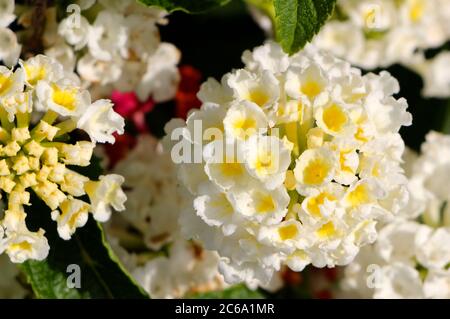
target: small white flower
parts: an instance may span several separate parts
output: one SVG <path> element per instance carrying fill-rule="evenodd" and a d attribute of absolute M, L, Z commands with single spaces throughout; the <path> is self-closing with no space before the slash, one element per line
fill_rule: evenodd
<path fill-rule="evenodd" d="M 274 136 L 253 136 L 245 143 L 245 154 L 246 166 L 251 175 L 253 176 L 263 183 L 269 189 L 273 189 L 281 185 L 285 178 L 286 171 L 290 164 L 290 150 L 282 140 Z"/>
<path fill-rule="evenodd" d="M 151 95 L 156 102 L 163 102 L 168 100 L 173 97 L 176 92 L 180 78 L 177 67 L 180 60 L 180 52 L 175 46 L 169 43 L 161 43 L 154 54 L 147 59 L 147 67 L 137 88 L 136 87 L 136 92 L 140 100 L 144 101 Z"/>
<path fill-rule="evenodd" d="M 234 98 L 238 100 L 245 100 L 254 103 L 263 109 L 267 113 L 276 110 L 276 103 L 278 102 L 279 94 L 279 86 L 278 81 L 269 71 L 263 71 L 256 73 L 251 73 L 245 70 L 239 70 L 234 73 L 230 74 L 227 79 L 227 85 L 232 89 Z"/>
<path fill-rule="evenodd" d="M 119 57 L 115 55 L 112 57 L 112 61 L 106 61 L 97 59 L 90 54 L 91 53 L 87 53 L 79 59 L 77 63 L 77 70 L 80 74 L 83 79 L 93 83 L 98 83 L 104 85 L 114 82 L 118 80 L 122 74 L 122 70 L 123 62 Z"/>
<path fill-rule="evenodd" d="M 11 30 L 7 28 L 0 27 L 0 59 L 8 66 L 14 66 L 17 62 L 20 55 L 21 49 L 21 45 L 18 44 L 17 38 L 15 33 Z"/>
<path fill-rule="evenodd" d="M 237 226 L 241 221 L 239 216 L 235 214 L 232 201 L 226 194 L 216 190 L 213 188 L 207 188 L 205 191 L 205 195 L 202 195 L 196 198 L 193 203 L 194 208 L 198 216 L 207 224 L 211 226 L 221 227 L 225 235 L 230 235 L 236 230 Z"/>
<path fill-rule="evenodd" d="M 110 100 L 98 100 L 86 108 L 83 114 L 82 113 L 77 122 L 77 127 L 87 132 L 93 142 L 110 143 L 114 143 L 115 140 L 112 134 L 115 132 L 122 135 L 124 131 L 124 119 L 113 110 L 113 105 Z"/>
<path fill-rule="evenodd" d="M 101 175 L 98 182 L 91 181 L 85 182 L 85 190 L 90 199 L 91 205 L 91 211 L 94 215 L 94 218 L 99 221 L 104 221 L 108 220 L 111 214 L 111 206 L 117 211 L 121 211 L 125 209 L 124 204 L 126 200 L 126 196 L 122 190 L 121 186 L 125 179 L 121 176 L 116 174 L 111 174 L 109 175 Z"/>
<path fill-rule="evenodd" d="M 127 32 L 123 21 L 124 19 L 122 15 L 114 12 L 105 10 L 100 12 L 97 16 L 93 24 L 89 29 L 88 42 L 89 51 L 95 58 L 107 61 L 111 61 L 114 54 L 118 54 L 124 57 L 127 56 L 126 48 L 127 40 Z"/>
<path fill-rule="evenodd" d="M 83 16 L 78 13 L 74 13 L 61 21 L 58 27 L 58 32 L 70 45 L 74 46 L 74 50 L 79 50 L 83 48 L 88 43 L 90 30 L 90 25 L 87 19 Z M 76 21 L 78 23 L 73 23 Z"/>
<path fill-rule="evenodd" d="M 417 247 L 416 255 L 419 263 L 429 269 L 442 269 L 446 267 L 450 262 L 450 247 L 446 244 L 450 239 L 450 229 L 446 228 L 439 228 L 431 232 L 431 230 L 419 238 L 416 243 Z"/>
<path fill-rule="evenodd" d="M 141 57 L 145 59 L 154 53 L 158 48 L 160 44 L 159 36 L 159 32 L 154 20 L 150 19 L 144 15 L 133 14 L 126 17 L 124 23 L 128 31 L 128 46 L 131 51 L 136 55 Z"/>
<path fill-rule="evenodd" d="M 62 66 L 54 60 L 46 56 L 42 55 L 38 55 L 31 58 L 24 62 L 22 62 L 26 77 L 26 81 L 29 85 L 34 86 L 41 81 L 46 81 L 55 82 L 63 78 L 64 75 Z"/>
<path fill-rule="evenodd" d="M 284 187 L 279 187 L 272 190 L 266 190 L 262 188 L 255 188 L 250 191 L 236 194 L 233 198 L 234 206 L 236 211 L 245 218 L 256 222 L 271 225 L 280 223 L 287 213 L 287 209 L 290 199 L 286 190 Z"/>
<path fill-rule="evenodd" d="M 201 101 L 205 103 L 209 102 L 219 104 L 229 102 L 232 98 L 232 92 L 230 88 L 226 86 L 221 85 L 218 81 L 213 78 L 208 78 L 201 86 L 197 96 Z M 227 78 L 225 75 L 222 79 L 222 83 L 226 82 Z"/>
<path fill-rule="evenodd" d="M 343 106 L 338 103 L 332 102 L 331 103 L 317 108 L 315 113 L 315 117 L 318 125 L 325 133 L 335 136 L 352 133 L 348 131 L 354 128 L 349 115 L 349 111 Z"/>
<path fill-rule="evenodd" d="M 295 98 L 305 97 L 312 103 L 322 104 L 328 100 L 328 92 L 326 91 L 328 83 L 319 66 L 312 64 L 303 69 L 296 66 L 289 69 L 286 74 L 286 82 L 285 86 L 286 92 L 290 97 Z"/>
<path fill-rule="evenodd" d="M 231 106 L 227 113 L 226 117 L 223 120 L 224 129 L 227 136 L 238 139 L 244 139 L 244 140 L 253 135 L 262 134 L 267 130 L 268 122 L 265 114 L 256 104 L 246 101 L 242 101 Z"/>
<path fill-rule="evenodd" d="M 25 75 L 23 69 L 20 68 L 13 72 L 4 66 L 0 66 L 0 99 L 5 100 L 15 96 L 21 92 L 25 83 Z"/>
<path fill-rule="evenodd" d="M 204 169 L 210 180 L 219 187 L 224 190 L 228 190 L 235 187 L 245 187 L 251 183 L 253 179 L 247 170 L 243 161 L 243 151 L 240 146 L 240 144 L 228 143 L 220 141 L 215 141 L 208 144 L 204 149 L 204 158 L 206 162 Z M 237 147 L 237 151 L 235 151 L 236 145 Z"/>
<path fill-rule="evenodd" d="M 274 45 L 267 45 L 256 48 L 252 51 L 248 50 L 243 53 L 242 59 L 245 64 L 250 70 L 255 71 L 259 69 L 262 70 L 268 70 L 276 74 L 277 73 L 285 72 L 289 65 L 289 58 L 287 54 L 278 46 Z"/>
<path fill-rule="evenodd" d="M 63 65 L 64 69 L 67 70 L 74 70 L 76 63 L 76 58 L 73 50 L 70 46 L 62 42 L 58 43 L 51 47 L 45 50 L 45 54 L 50 57 L 56 60 Z"/>
<path fill-rule="evenodd" d="M 62 239 L 69 240 L 76 230 L 76 228 L 83 227 L 86 223 L 88 219 L 89 204 L 77 199 L 71 198 L 67 198 L 60 206 L 61 212 L 55 211 L 52 212 L 52 219 L 57 222 L 57 230 L 59 235 Z"/>
<path fill-rule="evenodd" d="M 296 178 L 298 191 L 302 194 L 306 194 L 311 191 L 312 188 L 319 187 L 328 183 L 333 179 L 336 166 L 336 157 L 333 152 L 326 148 L 318 148 L 304 151 L 297 160 L 295 165 L 294 172 Z"/>
<path fill-rule="evenodd" d="M 36 93 L 38 100 L 44 111 L 51 110 L 63 116 L 78 116 L 84 114 L 91 102 L 89 91 L 82 90 L 70 84 L 68 85 L 62 82 L 52 83 L 45 81 L 39 81 L 36 86 Z"/>
<path fill-rule="evenodd" d="M 422 226 L 414 222 L 409 222 L 405 223 L 396 223 L 388 225 L 381 230 L 376 245 L 377 253 L 387 262 L 394 262 L 399 261 L 408 264 L 413 264 L 413 259 L 415 255 L 415 245 L 417 233 L 421 230 Z"/>
<path fill-rule="evenodd" d="M 41 260 L 45 259 L 48 255 L 49 247 L 47 240 L 44 236 L 44 231 L 41 229 L 40 231 L 35 233 L 26 231 L 16 234 L 8 240 L 8 245 L 6 251 L 11 261 L 15 263 L 21 263 L 28 259 Z"/>

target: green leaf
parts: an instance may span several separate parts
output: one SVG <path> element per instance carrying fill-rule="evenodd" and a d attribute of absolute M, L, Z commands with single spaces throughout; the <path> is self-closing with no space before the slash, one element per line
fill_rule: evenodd
<path fill-rule="evenodd" d="M 140 2 L 148 6 L 158 6 L 163 8 L 169 12 L 177 11 L 180 10 L 189 13 L 199 13 L 213 8 L 218 6 L 222 6 L 228 3 L 231 0 L 137 0 Z"/>
<path fill-rule="evenodd" d="M 275 31 L 277 40 L 281 45 L 286 53 L 293 54 L 302 48 L 306 43 L 310 41 L 313 37 L 320 29 L 332 13 L 336 0 L 274 0 L 275 18 Z"/>
<path fill-rule="evenodd" d="M 40 227 L 46 230 L 46 234 L 50 247 L 50 253 L 45 261 L 28 261 L 20 265 L 35 293 L 38 298 L 69 298 L 73 299 L 86 298 L 149 298 L 145 292 L 124 269 L 106 241 L 102 228 L 91 216 L 84 227 L 79 228 L 71 240 L 65 241 L 58 236 L 55 222 L 51 220 L 50 209 L 34 194 L 31 199 L 32 206 L 27 207 L 27 224 L 30 230 L 36 230 Z M 80 266 L 81 282 L 80 288 L 68 288 L 67 279 L 74 271 L 68 271 L 68 266 L 73 264 Z M 90 167 L 77 170 L 92 178 L 96 179 L 101 172 L 97 159 L 93 158 L 93 163 Z"/>
<path fill-rule="evenodd" d="M 263 299 L 264 295 L 257 290 L 251 290 L 244 285 L 237 285 L 232 287 L 231 287 L 221 291 L 217 291 L 202 293 L 193 294 L 186 297 L 194 299 Z"/>

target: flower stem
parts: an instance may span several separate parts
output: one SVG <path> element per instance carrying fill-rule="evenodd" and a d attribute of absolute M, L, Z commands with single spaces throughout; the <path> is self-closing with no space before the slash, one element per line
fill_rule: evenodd
<path fill-rule="evenodd" d="M 48 110 L 43 117 L 42 120 L 47 122 L 47 123 L 51 125 L 57 119 L 58 115 L 57 113 L 51 110 Z"/>
<path fill-rule="evenodd" d="M 72 131 L 76 128 L 76 122 L 71 119 L 66 120 L 56 125 L 59 129 L 59 130 L 55 136 L 56 137 L 63 135 Z"/>

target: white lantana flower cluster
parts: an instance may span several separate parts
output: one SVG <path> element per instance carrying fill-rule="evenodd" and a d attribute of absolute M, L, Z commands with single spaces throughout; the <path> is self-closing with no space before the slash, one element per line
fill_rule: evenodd
<path fill-rule="evenodd" d="M 217 251 L 221 257 L 220 268 L 227 282 L 267 283 L 283 263 L 298 272 L 310 263 L 318 267 L 344 265 L 351 262 L 361 247 L 376 240 L 376 220 L 392 217 L 404 204 L 408 197 L 404 184 L 406 180 L 400 165 L 404 144 L 398 132 L 401 126 L 411 124 L 411 115 L 406 111 L 407 101 L 391 96 L 399 91 L 398 82 L 386 72 L 365 75 L 345 62 L 309 47 L 289 58 L 278 45 L 270 42 L 242 55 L 246 67 L 225 75 L 220 83 L 212 79 L 203 84 L 198 95 L 203 103 L 201 109 L 191 112 L 185 124 L 177 119 L 166 126 L 166 142 L 172 147 L 172 159 L 179 163 L 179 153 L 184 155 L 194 149 L 194 159 L 182 160 L 178 166 L 180 178 L 194 196 L 195 215 L 182 214 L 179 222 L 186 236 L 197 239 L 208 249 Z M 224 156 L 215 156 L 223 150 Z"/>
<path fill-rule="evenodd" d="M 68 44 L 80 57 L 76 64 L 76 69 L 85 83 L 100 91 L 100 95 L 107 95 L 114 89 L 122 91 L 135 91 L 140 100 L 145 101 L 151 96 L 156 102 L 161 102 L 171 99 L 175 95 L 179 80 L 179 75 L 177 65 L 180 59 L 180 53 L 174 45 L 161 41 L 157 25 L 167 23 L 164 17 L 167 12 L 154 8 L 149 8 L 133 0 L 110 1 L 100 0 L 95 4 L 93 0 L 81 7 L 81 14 L 76 12 L 62 20 L 58 26 L 57 33 L 66 41 L 57 41 L 47 49 L 46 53 L 57 58 L 67 59 L 68 55 L 75 59 L 75 54 L 67 52 Z M 92 24 L 83 14 L 92 16 L 91 11 L 96 13 Z M 51 33 L 51 29 L 46 32 Z"/>
<path fill-rule="evenodd" d="M 218 271 L 218 264 L 219 258 L 217 253 L 204 250 L 200 244 L 183 239 L 179 232 L 178 217 L 184 209 L 191 209 L 192 197 L 178 182 L 176 174 L 176 169 L 170 158 L 170 154 L 163 152 L 161 146 L 156 139 L 148 135 L 140 135 L 136 146 L 127 156 L 116 165 L 113 172 L 125 176 L 124 188 L 128 199 L 126 207 L 126 213 L 116 217 L 124 218 L 126 223 L 114 220 L 107 231 L 115 238 L 120 238 L 118 228 L 122 228 L 122 232 L 127 230 L 127 222 L 141 234 L 141 238 L 148 250 L 144 254 L 130 253 L 123 249 L 119 248 L 119 256 L 123 260 L 134 277 L 153 298 L 180 298 L 189 293 L 201 292 L 225 289 L 223 278 Z M 167 254 L 144 258 L 146 254 L 153 254 L 168 245 Z"/>
<path fill-rule="evenodd" d="M 450 39 L 450 28 L 448 22 L 450 18 L 450 3 L 446 0 L 338 0 L 334 19 L 328 22 L 320 31 L 314 42 L 319 48 L 327 50 L 357 66 L 367 69 L 373 69 L 379 67 L 385 67 L 397 63 L 408 63 L 418 51 L 441 46 Z"/>
<path fill-rule="evenodd" d="M 426 141 L 422 146 L 422 154 L 413 162 L 410 180 L 408 184 L 412 198 L 408 206 L 393 222 L 383 226 L 379 233 L 379 239 L 375 245 L 364 247 L 358 257 L 345 269 L 342 287 L 346 296 L 357 296 L 365 298 L 450 298 L 450 248 L 448 244 L 450 240 L 450 215 L 448 181 L 450 177 L 450 136 L 432 132 L 427 135 Z"/>
<path fill-rule="evenodd" d="M 3 61 L 4 64 L 8 66 L 14 66 L 17 62 L 21 52 L 21 46 L 18 42 L 16 34 L 10 29 L 7 27 L 16 19 L 16 15 L 14 14 L 15 4 L 14 0 L 0 0 L 0 61 Z"/>
<path fill-rule="evenodd" d="M 0 187 L 6 203 L 6 209 L 0 224 L 0 252 L 6 252 L 14 263 L 20 263 L 30 259 L 42 260 L 48 255 L 49 247 L 43 228 L 33 232 L 28 229 L 25 220 L 27 215 L 23 206 L 30 206 L 30 191 L 34 192 L 52 210 L 51 217 L 57 224 L 57 230 L 60 237 L 69 240 L 77 228 L 84 226 L 91 212 L 97 221 L 106 221 L 111 213 L 111 206 L 117 210 L 123 210 L 126 198 L 120 187 L 124 179 L 118 175 L 100 176 L 100 181 L 93 181 L 73 170 L 73 166 L 88 166 L 96 142 L 114 142 L 113 132 L 123 133 L 124 119 L 112 110 L 112 103 L 108 100 L 99 100 L 92 103 L 89 92 L 81 89 L 76 74 L 67 74 L 59 63 L 43 55 L 39 55 L 21 63 L 15 70 L 0 66 Z M 77 128 L 84 131 L 90 136 L 92 141 L 78 141 L 74 144 L 67 143 L 67 134 Z M 44 113 L 35 126 L 30 123 L 31 114 L 39 111 Z M 91 203 L 76 198 L 87 194 Z"/>

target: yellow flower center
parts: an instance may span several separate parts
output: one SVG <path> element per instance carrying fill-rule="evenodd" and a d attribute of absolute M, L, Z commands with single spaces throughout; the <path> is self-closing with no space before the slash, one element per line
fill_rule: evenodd
<path fill-rule="evenodd" d="M 0 95 L 5 93 L 11 87 L 12 83 L 12 81 L 9 76 L 1 75 L 0 73 Z"/>
<path fill-rule="evenodd" d="M 233 124 L 234 132 L 235 130 L 235 135 L 240 137 L 242 138 L 246 138 L 254 133 L 255 133 L 256 125 L 256 121 L 252 118 L 241 117 L 241 118 L 236 119 Z"/>
<path fill-rule="evenodd" d="M 259 213 L 265 213 L 274 211 L 276 207 L 275 203 L 271 195 L 269 194 L 263 194 L 265 195 L 261 195 L 256 206 L 256 211 Z"/>
<path fill-rule="evenodd" d="M 7 249 L 10 251 L 15 251 L 22 250 L 31 251 L 32 247 L 32 246 L 29 242 L 25 241 L 22 242 L 9 245 Z"/>
<path fill-rule="evenodd" d="M 228 177 L 236 177 L 241 175 L 244 173 L 244 169 L 240 163 L 235 163 L 229 162 L 231 163 L 224 162 L 226 163 L 221 163 L 220 166 L 222 174 Z"/>
<path fill-rule="evenodd" d="M 310 213 L 315 217 L 322 217 L 321 211 L 320 210 L 320 206 L 324 204 L 326 199 L 327 200 L 332 201 L 336 200 L 336 197 L 331 194 L 324 192 L 316 196 L 309 199 L 307 203 L 307 207 Z"/>
<path fill-rule="evenodd" d="M 376 10 L 374 7 L 369 9 L 363 14 L 363 20 L 364 18 L 365 25 L 367 28 L 371 28 L 375 25 L 376 19 Z"/>
<path fill-rule="evenodd" d="M 52 98 L 53 102 L 65 108 L 70 111 L 72 111 L 76 109 L 76 90 L 74 89 L 63 90 L 56 86 L 53 87 L 53 91 Z"/>
<path fill-rule="evenodd" d="M 328 238 L 336 234 L 336 230 L 334 225 L 331 221 L 321 226 L 316 232 L 317 235 L 321 238 Z"/>
<path fill-rule="evenodd" d="M 409 14 L 411 21 L 416 22 L 417 22 L 422 19 L 423 16 L 425 11 L 425 4 L 423 0 L 413 0 L 410 9 Z"/>
<path fill-rule="evenodd" d="M 283 226 L 278 228 L 278 232 L 281 239 L 281 240 L 285 241 L 284 240 L 292 239 L 297 236 L 298 232 L 298 228 L 293 224 L 288 224 L 290 225 Z"/>
<path fill-rule="evenodd" d="M 341 108 L 334 104 L 332 104 L 332 105 L 326 108 L 323 113 L 323 120 L 328 129 L 334 132 L 340 132 L 347 123 L 348 122 L 348 118 L 344 111 Z"/>
<path fill-rule="evenodd" d="M 300 91 L 311 99 L 315 98 L 320 92 L 321 94 L 322 89 L 321 85 L 318 82 L 314 81 L 307 81 L 307 82 L 301 85 Z"/>
<path fill-rule="evenodd" d="M 363 204 L 368 203 L 370 200 L 369 194 L 367 189 L 367 185 L 361 184 L 357 186 L 347 195 L 346 201 L 353 207 L 356 207 Z"/>
<path fill-rule="evenodd" d="M 269 100 L 269 95 L 260 89 L 254 89 L 249 92 L 247 99 L 248 100 L 256 104 L 261 107 L 265 105 Z"/>
<path fill-rule="evenodd" d="M 260 174 L 269 173 L 274 167 L 274 161 L 271 153 L 269 152 L 260 152 L 257 157 L 254 164 L 255 170 Z"/>
<path fill-rule="evenodd" d="M 323 182 L 328 175 L 331 169 L 328 163 L 327 164 L 324 160 L 319 158 L 320 159 L 315 159 L 310 162 L 305 169 L 304 176 L 304 181 L 306 184 L 315 185 L 323 183 Z"/>
<path fill-rule="evenodd" d="M 27 81 L 32 85 L 34 85 L 39 81 L 45 78 L 46 74 L 46 70 L 45 67 L 41 66 L 27 66 L 27 64 L 24 68 L 26 73 Z"/>

